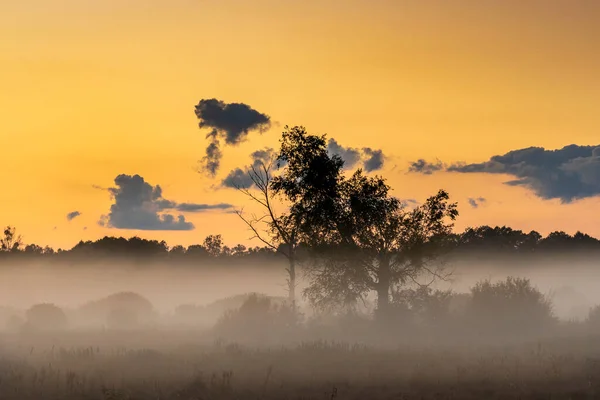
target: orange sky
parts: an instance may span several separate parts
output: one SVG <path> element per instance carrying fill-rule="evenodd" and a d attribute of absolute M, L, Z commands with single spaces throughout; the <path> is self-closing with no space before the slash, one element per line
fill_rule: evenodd
<path fill-rule="evenodd" d="M 409 162 L 418 158 L 481 163 L 494 155 L 529 146 L 559 148 L 569 144 L 593 145 L 600 144 L 600 23 L 600 2 L 594 0 L 544 1 L 487 0 L 470 1 L 378 0 L 255 0 L 29 0 L 3 5 L 0 13 L 0 107 L 2 111 L 0 177 L 5 187 L 0 206 L 0 224 L 16 225 L 27 242 L 69 247 L 81 239 L 94 239 L 104 235 L 137 235 L 184 244 L 198 243 L 209 233 L 222 233 L 228 243 L 243 241 L 250 236 L 235 215 L 212 212 L 185 215 L 197 226 L 194 231 L 172 232 L 127 231 L 99 227 L 95 222 L 110 209 L 111 197 L 92 185 L 109 187 L 118 174 L 141 174 L 150 184 L 162 186 L 165 197 L 181 202 L 246 204 L 236 191 L 210 188 L 231 169 L 247 162 L 250 152 L 266 145 L 275 147 L 283 125 L 305 125 L 310 132 L 328 134 L 345 146 L 382 148 L 388 157 L 383 172 L 399 197 L 423 199 L 443 186 L 462 207 L 458 226 L 506 224 L 521 229 L 585 231 L 600 238 L 600 201 L 594 197 L 562 206 L 558 200 L 540 200 L 527 188 L 503 185 L 509 176 L 441 173 L 427 176 L 405 174 Z M 200 99 L 214 97 L 227 102 L 244 102 L 280 123 L 262 136 L 254 134 L 241 146 L 225 148 L 221 173 L 214 181 L 194 171 L 207 143 L 192 111 Z M 489 202 L 475 210 L 467 205 L 467 198 L 484 196 Z M 69 223 L 64 216 L 75 209 L 83 214 Z"/>

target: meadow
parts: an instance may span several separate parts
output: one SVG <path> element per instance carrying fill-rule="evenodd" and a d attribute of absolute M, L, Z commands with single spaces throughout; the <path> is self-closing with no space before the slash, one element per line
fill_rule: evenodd
<path fill-rule="evenodd" d="M 273 348 L 254 348 L 222 343 L 203 343 L 191 332 L 132 331 L 126 334 L 110 332 L 80 333 L 55 338 L 30 336 L 2 337 L 4 349 L 0 367 L 0 398 L 6 399 L 323 399 L 594 399 L 600 395 L 600 357 L 600 336 L 580 338 L 576 341 L 555 339 L 518 345 L 481 348 L 446 348 L 402 346 L 392 350 L 340 342 L 314 341 Z"/>

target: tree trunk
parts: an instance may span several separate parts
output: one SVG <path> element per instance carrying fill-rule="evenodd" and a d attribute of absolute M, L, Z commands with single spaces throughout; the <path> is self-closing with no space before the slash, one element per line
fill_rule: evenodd
<path fill-rule="evenodd" d="M 288 280 L 288 299 L 291 305 L 295 308 L 295 302 L 296 298 L 295 294 L 296 280 L 296 272 L 295 268 L 296 264 L 295 255 L 293 251 L 290 252 L 289 262 L 288 275 L 289 275 Z"/>
<path fill-rule="evenodd" d="M 391 283 L 390 268 L 390 260 L 386 255 L 379 258 L 377 276 L 378 279 L 376 287 L 377 297 L 377 304 L 376 317 L 380 318 L 384 318 L 389 315 L 390 307 L 389 295 Z"/>

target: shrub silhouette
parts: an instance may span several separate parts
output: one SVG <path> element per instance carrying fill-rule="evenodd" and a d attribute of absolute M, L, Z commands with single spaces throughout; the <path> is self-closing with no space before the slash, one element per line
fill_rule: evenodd
<path fill-rule="evenodd" d="M 44 303 L 42 304 L 37 304 L 31 307 L 26 313 L 26 319 L 27 325 L 35 329 L 42 330 L 61 330 L 66 328 L 67 324 L 67 318 L 65 312 L 56 305 L 48 303 Z"/>
<path fill-rule="evenodd" d="M 519 336 L 526 334 L 539 334 L 556 322 L 550 300 L 531 284 L 528 279 L 509 277 L 505 280 L 493 283 L 488 280 L 478 282 L 471 290 L 471 298 L 467 308 L 467 316 L 471 325 L 480 333 L 487 335 L 496 335 L 504 337 Z"/>
<path fill-rule="evenodd" d="M 288 339 L 299 329 L 300 323 L 299 313 L 292 307 L 286 304 L 276 304 L 271 298 L 252 293 L 239 308 L 226 311 L 214 326 L 214 332 L 222 339 L 255 344 L 265 343 L 282 338 Z"/>
<path fill-rule="evenodd" d="M 138 325 L 152 321 L 155 316 L 155 311 L 151 302 L 144 297 L 136 293 L 130 292 L 120 292 L 108 296 L 99 300 L 90 302 L 81 307 L 79 311 L 80 315 L 84 318 L 98 323 L 105 324 L 111 328 L 132 328 Z"/>
<path fill-rule="evenodd" d="M 595 332 L 599 332 L 600 330 L 600 305 L 597 305 L 589 309 L 588 315 L 585 321 L 586 326 L 591 330 Z"/>
<path fill-rule="evenodd" d="M 204 325 L 214 326 L 227 312 L 239 309 L 250 297 L 255 296 L 262 298 L 267 298 L 271 301 L 272 305 L 279 305 L 284 303 L 286 299 L 282 297 L 276 297 L 258 293 L 246 293 L 218 299 L 206 305 L 184 304 L 178 306 L 175 310 L 174 316 L 177 321 L 190 325 L 195 325 L 206 326 Z"/>

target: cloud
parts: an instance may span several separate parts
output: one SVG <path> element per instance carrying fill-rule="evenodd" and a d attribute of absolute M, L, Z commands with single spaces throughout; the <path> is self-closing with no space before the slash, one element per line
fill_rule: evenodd
<path fill-rule="evenodd" d="M 406 199 L 397 199 L 406 207 L 415 207 L 419 206 L 420 202 L 417 200 L 413 198 L 410 198 Z"/>
<path fill-rule="evenodd" d="M 344 168 L 353 168 L 361 159 L 361 153 L 358 149 L 350 147 L 344 147 L 338 143 L 334 138 L 330 138 L 328 142 L 327 150 L 330 156 L 337 155 L 344 160 Z"/>
<path fill-rule="evenodd" d="M 543 199 L 558 199 L 563 203 L 570 203 L 576 200 L 600 195 L 600 145 L 578 145 L 572 144 L 556 150 L 547 150 L 542 147 L 530 147 L 511 151 L 503 155 L 495 155 L 487 161 L 480 163 L 455 163 L 448 166 L 441 162 L 431 163 L 421 159 L 412 163 L 409 168 L 409 172 L 428 174 L 440 171 L 463 173 L 479 173 L 512 175 L 517 178 L 504 183 L 511 186 L 523 186 L 533 191 L 535 195 Z"/>
<path fill-rule="evenodd" d="M 67 220 L 70 221 L 80 216 L 82 214 L 78 211 L 72 211 L 66 215 Z"/>
<path fill-rule="evenodd" d="M 237 168 L 229 172 L 229 174 L 221 181 L 221 186 L 229 188 L 237 188 L 246 189 L 250 188 L 254 184 L 250 176 L 247 171 L 245 171 L 240 168 Z"/>
<path fill-rule="evenodd" d="M 363 165 L 365 171 L 370 172 L 374 171 L 379 170 L 383 167 L 384 161 L 384 156 L 382 150 L 374 150 L 370 148 L 366 147 L 367 148 L 363 148 L 363 153 L 367 158 L 364 160 Z"/>
<path fill-rule="evenodd" d="M 266 148 L 255 151 L 250 155 L 252 163 L 243 168 L 236 168 L 230 171 L 226 177 L 221 181 L 221 187 L 247 189 L 255 185 L 249 173 L 254 166 L 255 171 L 260 172 L 260 168 L 262 164 L 266 165 L 274 161 L 276 156 L 273 148 Z"/>
<path fill-rule="evenodd" d="M 482 163 L 466 164 L 462 163 L 449 166 L 446 171 L 465 173 L 509 174 L 517 178 L 504 183 L 513 186 L 521 186 L 531 189 L 539 197 L 545 199 L 559 199 L 563 203 L 569 203 L 575 200 L 596 196 L 600 194 L 600 146 L 588 146 L 570 145 L 556 150 L 547 150 L 541 147 L 532 147 L 511 151 L 503 155 L 497 155 Z"/>
<path fill-rule="evenodd" d="M 334 139 L 330 138 L 328 142 L 327 150 L 330 156 L 337 155 L 344 160 L 344 168 L 349 169 L 353 168 L 360 162 L 362 161 L 363 169 L 368 172 L 379 170 L 383 167 L 385 158 L 382 150 L 365 147 L 360 150 L 352 147 L 345 147 L 340 144 Z"/>
<path fill-rule="evenodd" d="M 228 203 L 208 204 L 186 203 L 180 203 L 174 208 L 181 212 L 201 212 L 211 210 L 226 210 L 230 209 L 234 206 Z"/>
<path fill-rule="evenodd" d="M 221 144 L 222 139 L 226 145 L 236 145 L 245 140 L 248 135 L 251 131 L 257 131 L 262 133 L 271 127 L 271 120 L 269 116 L 259 112 L 244 103 L 228 103 L 212 98 L 214 99 L 202 99 L 195 107 L 195 113 L 199 121 L 199 126 L 201 129 L 208 128 L 212 130 L 205 136 L 211 141 L 206 150 L 206 154 L 201 161 L 201 168 L 211 176 L 214 176 L 220 167 L 220 161 L 222 157 Z"/>
<path fill-rule="evenodd" d="M 446 167 L 442 162 L 438 160 L 433 163 L 427 161 L 423 159 L 418 160 L 410 163 L 409 167 L 408 172 L 413 173 L 419 173 L 427 175 L 431 175 L 432 173 L 437 172 L 442 170 Z"/>
<path fill-rule="evenodd" d="M 487 200 L 486 199 L 482 197 L 474 198 L 469 197 L 468 200 L 469 205 L 473 208 L 477 208 L 487 202 Z"/>
<path fill-rule="evenodd" d="M 98 223 L 102 226 L 119 229 L 156 230 L 194 230 L 194 225 L 186 220 L 183 215 L 173 215 L 163 211 L 172 210 L 183 212 L 196 212 L 217 209 L 228 209 L 233 206 L 225 203 L 211 205 L 209 204 L 179 203 L 163 198 L 162 189 L 159 185 L 153 186 L 147 182 L 139 175 L 131 175 L 121 174 L 114 179 L 115 186 L 107 189 L 110 193 L 114 201 L 107 215 L 102 215 Z"/>

